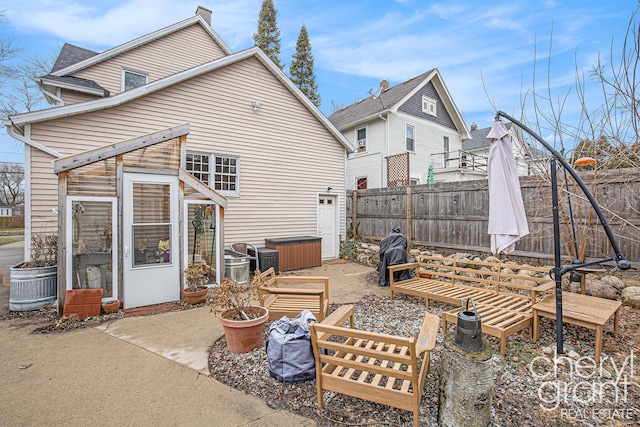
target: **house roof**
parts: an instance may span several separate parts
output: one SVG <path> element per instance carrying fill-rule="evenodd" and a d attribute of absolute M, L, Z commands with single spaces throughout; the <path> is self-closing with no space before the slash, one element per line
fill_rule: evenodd
<path fill-rule="evenodd" d="M 99 54 L 97 52 L 86 49 L 67 43 L 65 43 L 62 48 L 50 72 L 50 73 L 54 73 L 57 71 L 78 63 Z"/>
<path fill-rule="evenodd" d="M 486 138 L 492 127 L 486 127 L 480 129 L 470 130 L 470 134 L 472 139 L 462 142 L 462 151 L 472 151 L 490 147 L 491 142 Z M 546 157 L 544 153 L 529 144 L 526 144 L 524 140 L 519 145 L 526 145 L 526 150 L 532 159 L 540 159 Z M 515 125 L 509 121 L 505 125 L 509 130 Z"/>
<path fill-rule="evenodd" d="M 200 75 L 217 70 L 252 57 L 258 59 L 284 86 L 288 88 L 291 92 L 342 145 L 349 152 L 355 151 L 353 146 L 320 111 L 264 53 L 257 46 L 192 68 L 152 82 L 142 86 L 109 97 L 63 106 L 19 114 L 10 117 L 3 122 L 8 130 L 13 127 L 25 124 L 45 121 L 114 107 L 155 92 Z"/>
<path fill-rule="evenodd" d="M 340 110 L 329 116 L 329 120 L 339 129 L 343 128 L 373 116 L 376 116 L 384 111 L 391 109 L 428 78 L 434 71 L 433 69 L 411 79 L 382 91 L 378 97 L 371 96 L 363 99 Z"/>
<path fill-rule="evenodd" d="M 463 135 L 463 139 L 470 139 L 469 134 L 463 119 L 451 97 L 437 67 L 413 78 L 384 90 L 377 96 L 368 97 L 346 107 L 332 114 L 328 119 L 340 130 L 366 122 L 384 112 L 395 112 L 412 96 L 429 82 L 433 82 L 436 90 L 447 107 L 447 109 L 458 129 Z"/>

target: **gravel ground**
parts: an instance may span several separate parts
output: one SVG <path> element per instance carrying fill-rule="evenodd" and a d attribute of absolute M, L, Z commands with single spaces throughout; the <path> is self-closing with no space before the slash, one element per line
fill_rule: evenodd
<path fill-rule="evenodd" d="M 603 350 L 603 366 L 614 375 L 612 379 L 594 373 L 594 369 L 572 370 L 577 362 L 570 362 L 558 367 L 556 375 L 550 370 L 553 361 L 541 351 L 544 346 L 555 347 L 555 323 L 544 319 L 541 323 L 541 341 L 533 344 L 523 333 L 509 337 L 506 358 L 499 355 L 499 340 L 489 337 L 493 347 L 494 379 L 495 384 L 492 406 L 492 421 L 494 426 L 635 426 L 640 424 L 640 384 L 632 366 L 638 371 L 639 362 L 628 359 L 632 350 L 638 353 L 640 338 L 637 325 L 640 321 L 640 310 L 622 307 L 619 339 L 614 338 L 609 325 L 605 327 Z M 315 420 L 322 426 L 350 425 L 387 426 L 412 425 L 412 412 L 401 410 L 330 392 L 325 392 L 325 409 L 319 410 L 317 404 L 315 381 L 296 384 L 279 382 L 269 375 L 267 358 L 264 346 L 246 354 L 233 354 L 228 351 L 223 336 L 212 347 L 210 355 L 210 371 L 216 379 L 230 386 L 263 399 L 273 409 L 285 409 Z M 370 295 L 365 297 L 355 305 L 356 327 L 364 330 L 404 336 L 417 335 L 426 311 L 423 300 L 400 294 L 393 302 L 387 297 Z M 427 378 L 421 405 L 421 426 L 437 426 L 440 360 L 443 338 L 440 333 L 432 358 L 432 369 Z M 566 324 L 564 334 L 565 344 L 582 356 L 582 366 L 587 366 L 594 353 L 594 331 Z M 615 370 L 610 362 L 615 362 L 617 370 L 623 375 L 617 386 L 619 393 L 617 399 L 612 385 L 615 379 Z M 452 307 L 435 302 L 428 311 L 438 315 Z M 267 339 L 268 323 L 263 338 Z M 601 387 L 605 392 L 598 396 Z M 537 363 L 530 364 L 538 356 Z"/>

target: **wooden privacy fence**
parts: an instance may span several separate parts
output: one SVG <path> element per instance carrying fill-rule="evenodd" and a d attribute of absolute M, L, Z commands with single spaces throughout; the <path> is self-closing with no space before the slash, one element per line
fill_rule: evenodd
<path fill-rule="evenodd" d="M 490 237 L 487 232 L 489 207 L 488 180 L 480 180 L 413 186 L 348 191 L 352 203 L 347 203 L 347 228 L 359 237 L 381 239 L 398 226 L 411 244 L 451 250 L 490 253 Z M 628 260 L 635 262 L 640 261 L 640 171 L 632 168 L 582 173 L 581 177 L 600 205 L 623 253 Z M 574 245 L 572 237 L 574 227 L 578 245 L 586 241 L 585 259 L 599 259 L 615 255 L 604 230 L 589 203 L 571 178 L 566 184 L 561 174 L 559 183 L 562 253 L 565 260 L 572 257 Z M 532 262 L 548 262 L 554 258 L 552 209 L 550 184 L 539 177 L 520 177 L 522 192 L 530 233 L 518 242 L 513 257 Z M 575 227 L 571 225 L 570 217 L 574 218 Z"/>

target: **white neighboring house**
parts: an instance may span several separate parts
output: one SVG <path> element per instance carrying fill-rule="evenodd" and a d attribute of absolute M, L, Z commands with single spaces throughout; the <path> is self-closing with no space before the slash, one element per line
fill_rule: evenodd
<path fill-rule="evenodd" d="M 527 176 L 536 174 L 539 170 L 547 170 L 546 161 L 548 157 L 542 152 L 531 146 L 526 142 L 521 129 L 512 123 L 507 123 L 506 126 L 512 139 L 512 147 L 518 173 L 519 176 Z M 463 142 L 462 147 L 463 166 L 471 169 L 473 160 L 480 171 L 484 169 L 484 174 L 481 178 L 486 177 L 486 162 L 488 158 L 491 142 L 486 138 L 492 127 L 487 127 L 478 129 L 476 123 L 472 123 L 470 129 L 471 139 Z"/>
<path fill-rule="evenodd" d="M 471 138 L 463 119 L 448 91 L 438 69 L 433 69 L 390 88 L 386 79 L 381 82 L 379 90 L 371 96 L 344 108 L 331 115 L 329 119 L 356 148 L 356 152 L 349 155 L 347 162 L 347 189 L 377 188 L 390 186 L 426 184 L 429 166 L 434 159 L 433 155 L 439 152 L 442 165 L 449 165 L 448 153 L 460 151 L 463 141 Z M 391 178 L 389 177 L 386 159 L 390 156 L 405 155 L 409 158 L 408 178 L 406 171 L 392 168 Z M 436 175 L 436 181 L 445 181 Z M 404 180 L 397 178 L 398 171 Z"/>
<path fill-rule="evenodd" d="M 12 217 L 13 215 L 12 207 L 8 205 L 0 205 L 0 217 Z"/>

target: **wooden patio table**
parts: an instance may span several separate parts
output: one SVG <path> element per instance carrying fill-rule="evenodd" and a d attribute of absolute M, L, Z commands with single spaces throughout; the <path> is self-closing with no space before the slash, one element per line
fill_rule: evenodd
<path fill-rule="evenodd" d="M 591 296 L 568 292 L 563 292 L 562 297 L 562 317 L 564 322 L 584 327 L 595 330 L 596 337 L 595 350 L 595 360 L 599 364 L 602 347 L 603 326 L 613 315 L 614 319 L 614 334 L 617 335 L 619 324 L 619 309 L 622 304 L 620 301 L 615 301 Z M 555 298 L 547 298 L 547 299 L 532 306 L 533 320 L 533 341 L 539 340 L 539 317 L 542 316 L 552 319 L 556 319 L 556 309 Z"/>

